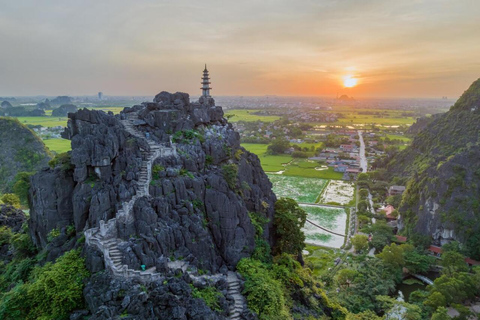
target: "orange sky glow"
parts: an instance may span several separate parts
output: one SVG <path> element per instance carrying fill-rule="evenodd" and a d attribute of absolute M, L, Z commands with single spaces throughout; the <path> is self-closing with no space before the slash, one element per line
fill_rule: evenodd
<path fill-rule="evenodd" d="M 411 0 L 397 1 L 371 0 L 316 0 L 287 1 L 279 0 L 230 2 L 181 0 L 176 1 L 128 0 L 82 1 L 5 1 L 0 12 L 0 96 L 17 95 L 72 95 L 93 94 L 101 90 L 107 95 L 153 95 L 161 90 L 186 92 L 198 96 L 201 73 L 205 62 L 209 67 L 214 95 L 283 95 L 332 96 L 346 94 L 356 97 L 458 97 L 470 83 L 480 77 L 480 43 L 478 33 L 480 29 L 480 2 L 465 0 Z"/>

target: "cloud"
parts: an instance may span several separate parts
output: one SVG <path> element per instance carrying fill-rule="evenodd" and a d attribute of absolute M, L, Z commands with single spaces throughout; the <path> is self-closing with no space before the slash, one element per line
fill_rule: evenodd
<path fill-rule="evenodd" d="M 198 92 L 199 74 L 205 61 L 210 65 L 215 94 L 279 94 L 334 95 L 341 85 L 341 78 L 349 67 L 355 67 L 355 74 L 362 80 L 354 93 L 367 96 L 384 95 L 404 96 L 417 95 L 456 95 L 480 74 L 480 67 L 477 61 L 480 51 L 480 43 L 475 31 L 480 29 L 480 5 L 468 0 L 406 0 L 397 2 L 378 0 L 326 0 L 282 1 L 278 0 L 230 2 L 226 1 L 147 0 L 59 1 L 0 1 L 0 74 L 0 95 L 64 94 L 90 94 L 100 91 L 110 94 L 153 95 L 160 90 Z M 420 81 L 425 92 L 418 91 Z"/>

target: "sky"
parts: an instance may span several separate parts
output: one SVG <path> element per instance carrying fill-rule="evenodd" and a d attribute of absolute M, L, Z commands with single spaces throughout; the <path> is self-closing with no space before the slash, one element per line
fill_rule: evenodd
<path fill-rule="evenodd" d="M 0 96 L 45 95 L 94 95 L 100 90 L 106 95 L 143 95 L 152 96 L 161 91 L 182 91 L 198 96 L 204 63 L 208 64 L 213 88 L 212 95 L 240 95 L 333 96 L 344 94 L 356 97 L 459 97 L 480 74 L 480 0 L 261 0 L 223 1 L 205 0 L 155 0 L 41 0 L 0 0 Z M 350 88 L 344 86 L 345 76 L 357 80 L 357 85 Z"/>

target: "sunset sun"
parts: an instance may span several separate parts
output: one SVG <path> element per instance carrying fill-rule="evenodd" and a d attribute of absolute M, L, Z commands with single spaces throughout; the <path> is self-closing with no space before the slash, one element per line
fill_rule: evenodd
<path fill-rule="evenodd" d="M 348 76 L 344 76 L 343 81 L 344 87 L 350 88 L 356 86 L 358 81 L 358 80 L 350 75 L 346 75 Z"/>

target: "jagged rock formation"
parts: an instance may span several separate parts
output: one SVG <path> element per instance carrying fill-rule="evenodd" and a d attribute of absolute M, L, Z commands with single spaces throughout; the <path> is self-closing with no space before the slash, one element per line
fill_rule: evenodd
<path fill-rule="evenodd" d="M 438 245 L 451 240 L 458 240 L 466 244 L 472 251 L 473 255 L 480 255 L 478 251 L 480 240 L 478 236 L 480 229 L 480 134 L 480 79 L 473 83 L 470 87 L 447 113 L 436 116 L 416 136 L 411 145 L 393 159 L 389 165 L 389 169 L 394 175 L 402 176 L 408 181 L 400 209 L 400 227 L 405 229 L 410 234 L 414 232 L 426 235 L 431 235 Z"/>
<path fill-rule="evenodd" d="M 53 169 L 43 170 L 32 178 L 30 231 L 35 243 L 42 248 L 48 245 L 47 236 L 54 228 L 63 231 L 73 224 L 79 237 L 84 231 L 86 240 L 85 252 L 90 271 L 99 271 L 105 266 L 108 272 L 101 279 L 102 283 L 114 285 L 118 279 L 126 283 L 142 282 L 155 292 L 145 296 L 128 287 L 127 294 L 130 300 L 142 299 L 143 308 L 134 308 L 138 319 L 174 318 L 183 319 L 216 319 L 228 316 L 232 319 L 250 317 L 240 292 L 241 282 L 234 271 L 237 261 L 253 253 L 255 233 L 248 212 L 255 212 L 269 219 L 264 236 L 273 245 L 272 226 L 275 197 L 271 190 L 271 184 L 261 168 L 258 157 L 240 147 L 239 136 L 225 119 L 221 108 L 214 105 L 213 98 L 204 98 L 198 103 L 191 103 L 187 94 L 162 92 L 151 102 L 125 109 L 120 115 L 106 114 L 100 111 L 81 110 L 69 116 L 70 120 L 64 136 L 72 140 L 71 159 Z M 178 294 L 168 285 L 175 274 L 183 274 L 184 281 L 201 287 L 211 283 L 227 297 L 223 312 L 215 313 L 198 307 L 198 299 L 192 299 L 186 291 L 178 307 L 170 305 L 151 309 L 144 306 L 161 304 L 158 299 L 163 295 Z M 93 277 L 84 296 L 95 319 L 109 319 L 127 310 L 132 303 L 114 304 L 112 295 L 106 295 L 104 300 L 92 301 L 98 277 Z"/>
<path fill-rule="evenodd" d="M 65 117 L 69 114 L 67 113 L 73 113 L 77 111 L 78 109 L 75 105 L 71 104 L 64 104 L 57 108 L 52 111 L 52 116 L 59 117 Z"/>
<path fill-rule="evenodd" d="M 48 161 L 51 159 L 51 155 L 40 138 L 31 130 L 16 119 L 6 118 L 0 118 L 0 193 L 4 193 L 11 189 L 14 179 L 17 173 L 25 171 L 29 172 L 33 172 L 47 165 Z"/>

